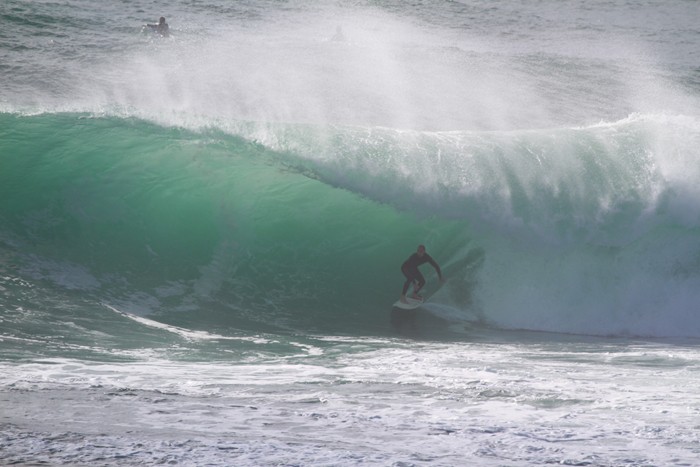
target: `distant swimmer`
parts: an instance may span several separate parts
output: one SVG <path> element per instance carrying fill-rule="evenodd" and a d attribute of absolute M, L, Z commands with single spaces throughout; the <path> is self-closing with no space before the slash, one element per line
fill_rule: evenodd
<path fill-rule="evenodd" d="M 418 268 L 421 265 L 428 263 L 435 269 L 441 282 L 443 281 L 442 273 L 440 267 L 429 254 L 427 254 L 424 245 L 419 245 L 416 253 L 414 253 L 401 265 L 401 270 L 406 278 L 401 295 L 400 301 L 406 303 L 406 295 L 411 283 L 414 287 L 411 298 L 418 300 L 422 300 L 422 298 L 418 293 L 425 284 L 425 279 Z"/>
<path fill-rule="evenodd" d="M 146 24 L 147 27 L 151 29 L 156 33 L 163 37 L 169 37 L 169 27 L 166 21 L 165 17 L 160 17 L 158 24 Z"/>
<path fill-rule="evenodd" d="M 342 42 L 346 40 L 341 26 L 337 26 L 336 31 L 334 35 L 331 39 L 331 41 L 340 42 Z"/>

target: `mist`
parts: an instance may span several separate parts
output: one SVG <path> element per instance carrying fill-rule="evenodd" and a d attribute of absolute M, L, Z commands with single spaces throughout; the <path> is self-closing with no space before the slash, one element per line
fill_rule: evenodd
<path fill-rule="evenodd" d="M 648 60 L 621 72 L 615 62 L 580 49 L 580 58 L 554 54 L 545 57 L 534 39 L 521 43 L 455 31 L 375 9 L 327 9 L 320 12 L 296 11 L 259 18 L 253 28 L 242 24 L 218 23 L 194 29 L 174 30 L 171 40 L 155 39 L 148 34 L 108 60 L 91 64 L 66 95 L 74 107 L 125 113 L 191 128 L 211 126 L 226 128 L 236 121 L 334 125 L 375 126 L 423 131 L 504 130 L 566 127 L 618 120 L 634 112 L 689 107 L 683 94 L 660 78 Z M 628 42 L 626 51 L 630 59 L 644 56 L 644 49 Z M 620 39 L 613 58 L 618 59 L 623 43 Z"/>

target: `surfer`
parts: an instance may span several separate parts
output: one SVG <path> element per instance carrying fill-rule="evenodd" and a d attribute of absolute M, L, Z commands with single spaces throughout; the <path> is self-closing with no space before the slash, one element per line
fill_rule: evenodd
<path fill-rule="evenodd" d="M 343 42 L 346 40 L 341 26 L 337 26 L 335 34 L 331 39 L 331 41 L 338 42 Z"/>
<path fill-rule="evenodd" d="M 411 284 L 415 285 L 411 298 L 418 300 L 422 300 L 422 298 L 418 293 L 425 284 L 425 279 L 417 267 L 428 262 L 436 271 L 441 282 L 443 281 L 441 270 L 439 266 L 429 254 L 427 254 L 424 245 L 419 245 L 416 253 L 414 253 L 401 265 L 401 270 L 406 278 L 400 299 L 402 303 L 407 303 L 406 294 Z"/>
<path fill-rule="evenodd" d="M 147 27 L 151 29 L 156 33 L 163 37 L 169 37 L 169 27 L 166 21 L 165 17 L 160 17 L 159 23 L 155 24 L 146 24 Z"/>

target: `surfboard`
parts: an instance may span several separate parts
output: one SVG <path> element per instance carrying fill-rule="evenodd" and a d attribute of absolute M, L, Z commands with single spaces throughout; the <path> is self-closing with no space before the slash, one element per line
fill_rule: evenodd
<path fill-rule="evenodd" d="M 405 303 L 400 300 L 398 300 L 392 305 L 397 308 L 409 310 L 417 308 L 424 304 L 424 300 L 418 300 L 408 297 L 406 297 L 407 302 Z"/>
<path fill-rule="evenodd" d="M 415 309 L 421 306 L 426 302 L 442 288 L 448 281 L 444 280 L 432 285 L 432 290 L 427 291 L 423 289 L 423 300 L 417 300 L 410 297 L 406 297 L 407 303 L 398 300 L 392 305 L 394 308 L 398 308 L 406 310 L 410 310 Z"/>

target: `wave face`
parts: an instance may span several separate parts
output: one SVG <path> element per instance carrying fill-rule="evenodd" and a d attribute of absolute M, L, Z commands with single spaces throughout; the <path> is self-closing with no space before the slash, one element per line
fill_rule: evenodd
<path fill-rule="evenodd" d="M 700 142 L 700 122 L 693 118 L 638 114 L 620 121 L 580 128 L 518 131 L 429 132 L 333 125 L 239 123 L 235 132 L 212 129 L 194 131 L 157 125 L 133 118 L 67 113 L 20 114 L 0 113 L 0 196 L 0 249 L 4 310 L 30 309 L 56 317 L 95 319 L 112 308 L 191 328 L 278 331 L 376 333 L 388 328 L 386 313 L 403 283 L 398 266 L 422 242 L 441 264 L 450 280 L 433 300 L 455 320 L 478 321 L 497 327 L 605 335 L 700 336 L 700 168 L 697 152 Z M 18 318 L 17 327 L 30 325 Z"/>
<path fill-rule="evenodd" d="M 0 310 L 6 336 L 52 335 L 54 326 L 75 339 L 81 326 L 87 343 L 115 332 L 114 310 L 186 329 L 237 332 L 330 332 L 362 335 L 391 332 L 386 313 L 401 289 L 400 263 L 422 242 L 445 269 L 450 282 L 437 293 L 430 311 L 449 321 L 506 328 L 603 335 L 700 336 L 700 158 L 700 88 L 694 3 L 670 0 L 662 16 L 654 4 L 630 7 L 612 2 L 532 5 L 509 2 L 411 4 L 390 0 L 342 4 L 335 2 L 171 2 L 159 13 L 91 1 L 35 2 L 8 0 L 0 8 L 6 31 L 0 34 L 0 77 L 0 119 Z M 172 35 L 161 39 L 141 27 L 165 13 Z M 120 332 L 116 341 L 128 342 L 131 330 Z"/>

